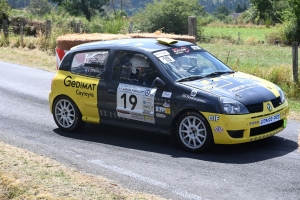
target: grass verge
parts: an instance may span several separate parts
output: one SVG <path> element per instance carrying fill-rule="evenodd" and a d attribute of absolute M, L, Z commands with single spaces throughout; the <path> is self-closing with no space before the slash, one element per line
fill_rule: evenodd
<path fill-rule="evenodd" d="M 114 182 L 99 176 L 92 176 L 62 165 L 55 161 L 22 149 L 0 142 L 0 199 L 4 200 L 13 199 L 38 199 L 57 200 L 62 199 L 66 200 L 77 199 L 117 199 L 115 200 L 124 199 L 154 199 L 163 199 L 157 196 L 128 190 Z"/>

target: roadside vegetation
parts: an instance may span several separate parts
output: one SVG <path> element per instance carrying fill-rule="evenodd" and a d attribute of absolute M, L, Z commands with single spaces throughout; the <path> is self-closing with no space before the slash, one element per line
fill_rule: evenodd
<path fill-rule="evenodd" d="M 269 0 L 249 0 L 252 4 L 238 4 L 239 0 L 230 0 L 237 3 L 234 11 L 230 10 L 225 6 L 228 1 L 224 0 L 224 6 L 216 9 L 211 13 L 205 12 L 204 7 L 198 5 L 199 0 L 181 0 L 139 1 L 150 4 L 142 6 L 135 0 L 123 0 L 123 5 L 111 0 L 102 1 L 108 3 L 104 10 L 95 3 L 92 10 L 86 5 L 81 5 L 80 2 L 96 3 L 100 1 L 91 0 L 82 1 L 76 0 L 72 1 L 56 0 L 51 1 L 43 0 L 10 1 L 0 0 L 0 30 L 2 19 L 9 19 L 26 20 L 38 24 L 47 20 L 52 20 L 51 36 L 47 37 L 41 28 L 33 35 L 26 35 L 22 42 L 19 34 L 11 29 L 7 38 L 0 31 L 0 60 L 33 67 L 55 72 L 55 56 L 56 38 L 62 35 L 75 32 L 75 23 L 81 23 L 80 34 L 99 33 L 127 34 L 130 23 L 133 23 L 133 32 L 153 32 L 158 31 L 166 33 L 184 34 L 187 27 L 187 16 L 197 16 L 198 30 L 197 35 L 198 45 L 207 50 L 235 70 L 251 74 L 268 80 L 280 86 L 285 93 L 291 109 L 289 118 L 300 120 L 300 86 L 293 81 L 292 62 L 292 49 L 290 45 L 294 41 L 300 42 L 300 2 L 296 0 L 279 0 L 275 1 Z M 15 149 L 11 146 L 0 143 L 0 199 L 34 199 L 38 197 L 42 199 L 77 199 L 76 195 L 85 188 L 86 193 L 80 193 L 81 197 L 85 199 L 160 199 L 154 196 L 127 191 L 106 180 L 85 175 L 77 171 L 68 169 L 51 160 L 43 160 L 38 156 L 20 149 Z M 19 2 L 27 2 L 28 7 L 21 9 L 11 8 Z M 233 18 L 229 15 L 235 11 L 241 11 L 237 18 Z M 139 4 L 140 11 L 130 9 Z M 200 0 L 203 4 L 210 1 Z M 59 4 L 51 4 L 55 1 Z M 59 184 L 60 191 L 57 190 Z"/>

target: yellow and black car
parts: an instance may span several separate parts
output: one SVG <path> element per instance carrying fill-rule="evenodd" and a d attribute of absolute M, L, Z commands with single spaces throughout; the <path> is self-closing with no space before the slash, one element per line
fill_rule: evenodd
<path fill-rule="evenodd" d="M 75 47 L 66 53 L 52 82 L 51 91 L 49 95 L 50 108 L 57 126 L 64 131 L 75 131 L 81 128 L 85 122 L 110 124 L 135 128 L 141 130 L 152 131 L 169 134 L 175 134 L 181 146 L 186 150 L 194 152 L 201 152 L 208 148 L 212 143 L 221 144 L 233 144 L 249 142 L 272 136 L 284 129 L 287 123 L 288 105 L 283 92 L 278 86 L 260 78 L 240 72 L 235 72 L 202 48 L 192 43 L 167 39 L 124 39 L 83 44 Z"/>

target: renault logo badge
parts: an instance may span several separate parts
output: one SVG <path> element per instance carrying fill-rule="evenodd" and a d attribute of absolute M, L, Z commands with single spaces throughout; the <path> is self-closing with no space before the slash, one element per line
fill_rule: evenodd
<path fill-rule="evenodd" d="M 271 113 L 272 109 L 272 108 L 270 104 L 268 102 L 267 107 L 267 108 Z"/>

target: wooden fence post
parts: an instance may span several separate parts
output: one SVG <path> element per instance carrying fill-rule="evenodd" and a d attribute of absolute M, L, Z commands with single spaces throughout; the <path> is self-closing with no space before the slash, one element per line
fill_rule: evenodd
<path fill-rule="evenodd" d="M 133 21 L 131 21 L 128 28 L 128 33 L 132 33 L 133 31 Z"/>
<path fill-rule="evenodd" d="M 3 29 L 4 37 L 7 38 L 8 38 L 9 33 L 8 30 L 8 25 L 7 20 L 2 20 L 3 24 Z"/>
<path fill-rule="evenodd" d="M 52 27 L 51 28 L 52 24 L 52 21 L 50 20 L 46 20 L 46 36 L 47 38 L 51 35 L 51 31 Z"/>
<path fill-rule="evenodd" d="M 189 16 L 188 19 L 188 34 L 189 36 L 193 36 L 197 37 L 197 24 L 196 17 L 194 16 Z"/>
<path fill-rule="evenodd" d="M 23 23 L 24 25 L 23 20 L 21 17 L 20 22 L 20 44 L 22 48 L 23 46 L 23 40 L 24 30 L 24 26 Z"/>
<path fill-rule="evenodd" d="M 75 26 L 75 31 L 76 33 L 80 33 L 81 24 L 80 23 L 76 23 Z"/>
<path fill-rule="evenodd" d="M 293 74 L 294 82 L 298 83 L 298 42 L 294 42 L 292 43 L 292 47 L 293 63 Z"/>

